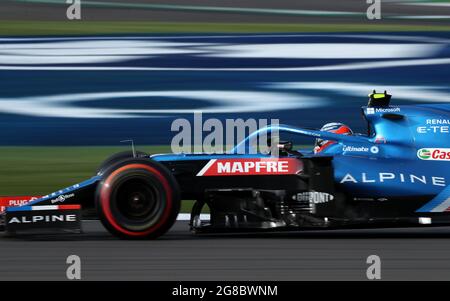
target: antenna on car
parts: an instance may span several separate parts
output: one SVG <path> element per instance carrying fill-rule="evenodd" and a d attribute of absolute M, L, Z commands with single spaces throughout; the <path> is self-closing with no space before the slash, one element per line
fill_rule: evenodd
<path fill-rule="evenodd" d="M 129 140 L 124 140 L 120 141 L 121 143 L 130 142 L 131 142 L 131 146 L 132 150 L 133 158 L 136 158 L 136 154 L 135 150 L 134 143 L 133 139 L 127 139 Z"/>

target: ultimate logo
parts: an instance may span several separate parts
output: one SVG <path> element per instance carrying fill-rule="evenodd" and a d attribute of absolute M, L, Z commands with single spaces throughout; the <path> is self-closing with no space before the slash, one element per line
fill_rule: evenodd
<path fill-rule="evenodd" d="M 431 157 L 431 153 L 430 150 L 426 149 L 420 149 L 417 154 L 420 159 L 425 160 L 429 159 Z"/>

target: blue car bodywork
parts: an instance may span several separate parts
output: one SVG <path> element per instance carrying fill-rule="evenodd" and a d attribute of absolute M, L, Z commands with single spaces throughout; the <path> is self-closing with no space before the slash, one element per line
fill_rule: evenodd
<path fill-rule="evenodd" d="M 373 108 L 363 107 L 362 112 L 365 119 L 368 123 L 368 135 L 360 135 L 348 136 L 284 125 L 265 128 L 255 132 L 234 149 L 231 153 L 235 152 L 253 137 L 265 132 L 269 133 L 276 130 L 280 135 L 286 133 L 337 141 L 332 145 L 319 154 L 308 152 L 302 153 L 306 157 L 333 157 L 334 176 L 335 184 L 343 191 L 357 199 L 369 201 L 386 201 L 397 198 L 411 199 L 416 198 L 430 198 L 429 202 L 425 203 L 423 207 L 417 208 L 416 212 L 444 212 L 450 205 L 450 168 L 450 105 L 446 104 L 439 105 L 392 106 L 385 108 Z M 171 154 L 151 156 L 153 160 L 161 161 L 192 160 L 250 156 L 248 155 L 202 155 L 178 155 Z M 420 155 L 426 151 L 431 151 L 429 155 Z"/>
<path fill-rule="evenodd" d="M 158 162 L 174 175 L 180 188 L 182 199 L 196 199 L 199 206 L 194 206 L 191 216 L 191 226 L 195 229 L 265 229 L 303 227 L 337 227 L 388 223 L 393 224 L 444 224 L 450 222 L 447 212 L 450 212 L 450 105 L 443 104 L 395 106 L 362 106 L 362 115 L 368 126 L 367 133 L 348 136 L 322 131 L 284 125 L 270 126 L 253 133 L 227 154 L 168 154 L 148 155 L 141 159 Z M 284 134 L 297 135 L 337 142 L 318 154 L 308 151 L 282 151 L 278 157 L 269 154 L 248 154 L 249 142 L 259 135 L 275 132 L 282 138 Z M 63 195 L 76 194 L 73 198 L 62 199 L 64 203 L 80 203 L 84 207 L 93 207 L 96 189 L 104 178 L 101 170 L 97 175 L 88 180 L 45 196 L 27 205 L 41 205 L 52 204 Z M 284 174 L 266 167 L 273 163 L 261 164 L 265 170 L 259 174 L 254 169 L 256 162 L 284 161 L 286 169 Z M 205 204 L 210 208 L 211 222 L 198 221 L 201 209 Z M 232 174 L 230 162 L 253 168 L 250 172 L 242 171 Z M 223 163 L 212 173 L 211 169 L 218 161 Z M 224 174 L 217 173 L 220 168 Z"/>

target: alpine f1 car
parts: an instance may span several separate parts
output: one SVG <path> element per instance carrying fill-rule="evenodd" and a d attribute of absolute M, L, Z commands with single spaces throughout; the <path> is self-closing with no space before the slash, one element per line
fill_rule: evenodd
<path fill-rule="evenodd" d="M 233 150 L 240 148 L 259 133 L 277 130 L 281 138 L 285 133 L 335 141 L 332 145 L 320 153 L 295 150 L 289 142 L 277 143 L 277 157 L 273 153 L 243 154 L 234 151 L 224 154 L 162 154 L 152 155 L 131 151 L 115 154 L 102 163 L 92 178 L 21 205 L 8 207 L 2 215 L 6 231 L 13 233 L 29 228 L 42 229 L 55 225 L 70 229 L 80 218 L 80 213 L 94 212 L 108 230 L 121 238 L 136 239 L 156 238 L 163 234 L 174 224 L 180 209 L 181 200 L 195 200 L 190 219 L 190 227 L 194 232 L 265 231 L 377 226 L 444 225 L 450 222 L 450 105 L 442 104 L 391 106 L 388 93 L 373 93 L 362 112 L 368 126 L 365 134 L 346 135 L 285 125 L 269 126 L 250 135 Z M 202 220 L 200 214 L 204 206 L 209 207 L 210 220 Z"/>

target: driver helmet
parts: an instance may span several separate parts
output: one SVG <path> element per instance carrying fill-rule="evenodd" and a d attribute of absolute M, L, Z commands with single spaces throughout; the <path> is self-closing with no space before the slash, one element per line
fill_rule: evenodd
<path fill-rule="evenodd" d="M 334 122 L 332 123 L 328 123 L 323 126 L 322 125 L 321 131 L 325 131 L 337 134 L 349 135 L 353 135 L 353 130 L 352 132 L 351 128 L 346 125 L 341 123 Z M 329 147 L 331 145 L 336 143 L 335 141 L 320 139 L 316 139 L 314 150 L 314 153 L 318 153 Z"/>

